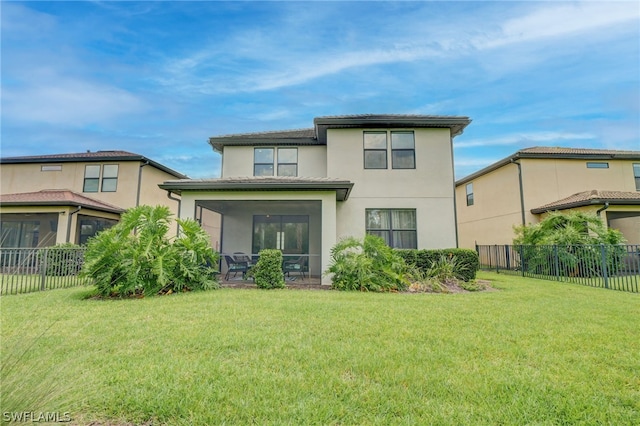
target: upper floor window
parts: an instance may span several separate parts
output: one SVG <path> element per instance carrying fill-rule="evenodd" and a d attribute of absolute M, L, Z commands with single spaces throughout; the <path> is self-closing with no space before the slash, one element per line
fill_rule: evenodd
<path fill-rule="evenodd" d="M 119 165 L 85 165 L 85 174 L 84 179 L 83 192 L 99 192 L 100 190 L 103 192 L 115 192 L 117 189 L 118 169 Z"/>
<path fill-rule="evenodd" d="M 608 162 L 587 162 L 586 164 L 587 168 L 594 168 L 603 169 L 607 169 L 610 167 L 609 166 Z"/>
<path fill-rule="evenodd" d="M 41 171 L 62 171 L 62 165 L 42 165 L 41 167 Z"/>
<path fill-rule="evenodd" d="M 415 169 L 415 147 L 414 132 L 393 132 L 392 130 L 391 135 L 392 163 L 392 168 L 397 169 Z"/>
<path fill-rule="evenodd" d="M 466 185 L 466 202 L 467 206 L 470 206 L 474 204 L 473 184 L 471 183 L 470 183 Z"/>
<path fill-rule="evenodd" d="M 387 132 L 364 132 L 364 165 L 365 169 L 387 169 Z"/>
<path fill-rule="evenodd" d="M 388 140 L 390 134 L 391 146 L 391 167 L 394 169 L 415 169 L 415 141 L 414 132 L 410 131 L 364 131 L 364 165 L 365 169 L 388 169 Z"/>
<path fill-rule="evenodd" d="M 298 154 L 297 148 L 278 148 L 277 157 L 277 172 L 278 176 L 297 176 L 297 172 Z"/>
<path fill-rule="evenodd" d="M 274 170 L 278 176 L 297 176 L 298 158 L 297 148 L 286 148 L 273 148 L 254 148 L 254 176 L 274 176 Z"/>
<path fill-rule="evenodd" d="M 417 236 L 416 213 L 416 209 L 366 209 L 366 233 L 382 237 L 390 247 L 394 248 L 417 249 Z"/>
<path fill-rule="evenodd" d="M 640 191 L 640 163 L 634 163 L 633 166 L 635 182 L 635 186 L 637 191 Z"/>

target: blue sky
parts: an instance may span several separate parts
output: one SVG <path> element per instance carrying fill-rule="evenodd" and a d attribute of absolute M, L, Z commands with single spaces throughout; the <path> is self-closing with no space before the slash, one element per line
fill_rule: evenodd
<path fill-rule="evenodd" d="M 640 5 L 636 1 L 614 2 L 479 2 L 21 2 L 1 2 L 1 143 L 2 157 L 120 149 L 141 154 L 195 178 L 219 176 L 220 158 L 207 143 L 207 137 L 232 133 L 309 128 L 315 116 L 372 113 L 450 115 L 468 115 L 474 122 L 453 142 L 457 179 L 526 147 L 538 145 L 640 150 Z"/>

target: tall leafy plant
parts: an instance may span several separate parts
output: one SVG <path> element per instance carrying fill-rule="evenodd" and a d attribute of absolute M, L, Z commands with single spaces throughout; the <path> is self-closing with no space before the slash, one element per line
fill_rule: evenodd
<path fill-rule="evenodd" d="M 406 276 L 407 272 L 407 267 L 401 256 L 387 245 L 382 238 L 372 235 L 368 235 L 362 240 L 350 237 L 339 242 L 331 249 L 331 261 L 326 273 L 332 276 L 332 288 L 340 290 L 380 291 L 397 291 L 406 289 L 409 283 Z"/>
<path fill-rule="evenodd" d="M 215 277 L 218 254 L 212 250 L 207 235 L 193 219 L 176 220 L 181 230 L 180 236 L 172 238 L 168 236 L 172 223 L 172 215 L 166 206 L 140 206 L 129 210 L 123 214 L 120 223 L 100 233 L 89 241 L 85 255 L 85 262 L 82 273 L 93 279 L 101 296 L 119 296 L 123 297 L 140 294 L 149 295 L 179 291 L 216 288 L 218 284 Z"/>
<path fill-rule="evenodd" d="M 609 272 L 615 272 L 620 266 L 626 250 L 621 245 L 626 241 L 618 230 L 607 228 L 601 218 L 593 214 L 582 212 L 572 212 L 565 214 L 558 212 L 552 212 L 543 220 L 537 224 L 515 227 L 514 245 L 519 246 L 519 250 L 525 270 L 535 273 L 556 275 L 563 274 L 589 276 L 602 273 L 602 258 L 604 253 L 605 264 Z"/>

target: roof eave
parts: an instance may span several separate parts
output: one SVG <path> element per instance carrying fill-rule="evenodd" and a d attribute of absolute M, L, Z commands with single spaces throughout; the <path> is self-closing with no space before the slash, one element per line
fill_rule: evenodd
<path fill-rule="evenodd" d="M 284 183 L 277 182 L 259 183 L 249 183 L 245 182 L 229 183 L 201 182 L 166 182 L 159 185 L 160 188 L 182 196 L 182 191 L 282 191 L 336 191 L 336 201 L 347 201 L 354 183 L 346 181 L 344 182 L 322 183 L 311 183 L 307 182 L 295 183 L 288 182 Z"/>
<path fill-rule="evenodd" d="M 636 199 L 604 199 L 600 198 L 598 199 L 594 199 L 578 201 L 552 207 L 547 207 L 535 208 L 530 210 L 532 214 L 540 214 L 554 211 L 565 210 L 580 207 L 592 206 L 597 205 L 604 205 L 607 203 L 610 205 L 640 205 L 640 200 Z"/>
<path fill-rule="evenodd" d="M 11 207 L 32 206 L 51 206 L 80 207 L 96 211 L 106 212 L 109 213 L 120 214 L 124 212 L 124 210 L 115 208 L 104 207 L 100 207 L 78 202 L 61 200 L 59 201 L 14 201 L 4 202 L 0 203 L 0 207 L 11 206 Z"/>

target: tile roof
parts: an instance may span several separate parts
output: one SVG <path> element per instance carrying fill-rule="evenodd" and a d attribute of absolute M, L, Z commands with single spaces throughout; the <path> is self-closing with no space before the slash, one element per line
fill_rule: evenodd
<path fill-rule="evenodd" d="M 121 150 L 109 150 L 103 151 L 72 153 L 27 156 L 5 157 L 0 158 L 0 164 L 19 164 L 42 163 L 49 163 L 54 162 L 58 163 L 77 162 L 118 161 L 134 161 L 145 162 L 160 170 L 179 178 L 186 178 L 187 176 L 183 174 L 141 155 Z"/>
<path fill-rule="evenodd" d="M 122 213 L 124 209 L 83 195 L 70 190 L 42 190 L 42 191 L 26 193 L 0 194 L 0 205 L 5 206 L 23 206 L 27 205 L 42 206 L 47 205 L 70 206 L 80 206 L 96 210 L 115 213 Z"/>
<path fill-rule="evenodd" d="M 498 169 L 519 159 L 566 159 L 589 160 L 610 160 L 614 159 L 627 160 L 640 160 L 640 151 L 626 150 L 614 150 L 564 147 L 552 147 L 536 146 L 522 149 L 509 156 L 498 161 L 482 169 L 464 177 L 456 181 L 456 187 L 465 184 L 474 179 Z"/>
<path fill-rule="evenodd" d="M 640 151 L 622 150 L 593 149 L 587 148 L 554 147 L 553 147 L 537 146 L 519 150 L 518 153 L 525 154 L 533 154 L 554 156 L 555 155 L 603 155 L 607 156 L 616 155 L 636 155 L 640 156 Z"/>
<path fill-rule="evenodd" d="M 640 204 L 640 192 L 613 191 L 605 190 L 591 190 L 573 194 L 568 197 L 552 202 L 531 210 L 532 214 L 537 214 L 549 211 L 567 209 L 584 206 L 593 205 L 603 205 L 606 203 L 618 205 L 633 205 Z"/>

